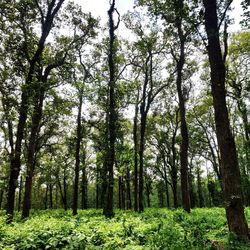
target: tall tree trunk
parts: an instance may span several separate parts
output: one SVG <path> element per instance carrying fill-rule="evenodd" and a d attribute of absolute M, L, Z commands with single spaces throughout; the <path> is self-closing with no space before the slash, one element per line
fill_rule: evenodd
<path fill-rule="evenodd" d="M 164 187 L 163 187 L 164 185 L 162 181 L 159 181 L 157 184 L 157 188 L 158 196 L 159 206 L 160 208 L 164 207 Z"/>
<path fill-rule="evenodd" d="M 130 171 L 128 165 L 126 168 L 126 207 L 127 209 L 131 209 L 132 207 L 131 197 L 130 182 Z"/>
<path fill-rule="evenodd" d="M 166 179 L 165 181 L 165 185 L 166 199 L 166 205 L 169 209 L 170 205 L 169 192 L 168 187 L 168 183 Z"/>
<path fill-rule="evenodd" d="M 82 113 L 83 93 L 79 93 L 79 104 L 78 108 L 77 125 L 76 142 L 75 161 L 75 172 L 74 170 L 75 176 L 74 181 L 73 196 L 73 200 L 72 209 L 73 215 L 77 215 L 78 199 L 79 181 L 80 163 L 80 149 L 82 138 L 82 123 L 81 118 L 82 120 Z"/>
<path fill-rule="evenodd" d="M 199 202 L 199 206 L 200 208 L 204 207 L 204 201 L 202 187 L 200 172 L 200 169 L 197 169 L 197 184 L 198 192 Z"/>
<path fill-rule="evenodd" d="M 181 176 L 181 182 L 182 200 L 183 208 L 189 213 L 191 209 L 189 192 L 188 177 L 188 144 L 189 146 L 188 130 L 186 120 L 186 115 L 185 102 L 182 90 L 182 73 L 185 59 L 184 50 L 184 42 L 181 43 L 180 52 L 180 56 L 179 60 L 177 64 L 177 77 L 176 82 L 179 101 L 180 114 L 181 128 L 181 139 L 180 154 Z"/>
<path fill-rule="evenodd" d="M 122 207 L 122 195 L 121 192 L 122 194 L 122 189 L 121 176 L 119 176 L 118 179 L 118 208 L 121 209 Z"/>
<path fill-rule="evenodd" d="M 42 118 L 43 112 L 43 106 L 45 91 L 43 87 L 38 87 L 40 88 L 36 90 L 36 93 L 34 97 L 35 106 L 33 111 L 32 120 L 31 131 L 28 145 L 27 156 L 27 170 L 25 184 L 25 188 L 23 204 L 22 213 L 22 218 L 27 218 L 29 215 L 29 213 L 31 206 L 32 184 L 35 167 L 35 156 L 37 149 L 37 141 L 40 130 L 40 123 Z"/>
<path fill-rule="evenodd" d="M 63 205 L 64 203 L 64 209 L 67 210 L 68 208 L 68 203 L 67 196 L 68 198 L 67 191 L 67 177 L 65 171 L 66 173 L 66 169 L 64 169 L 63 184 L 63 194 L 64 200 Z"/>
<path fill-rule="evenodd" d="M 143 200 L 144 182 L 144 156 L 145 140 L 145 136 L 147 119 L 147 115 L 151 104 L 153 100 L 152 97 L 152 91 L 153 87 L 152 85 L 153 59 L 153 55 L 151 51 L 150 50 L 146 59 L 145 68 L 145 74 L 143 88 L 142 95 L 142 99 L 140 107 L 140 132 L 139 153 L 139 179 L 138 206 L 139 212 L 143 212 L 144 210 Z M 147 88 L 150 83 L 150 89 L 147 94 Z"/>
<path fill-rule="evenodd" d="M 28 108 L 28 99 L 29 93 L 28 95 L 28 90 L 24 90 L 24 91 L 21 96 L 21 102 L 19 114 L 17 130 L 16 137 L 15 149 L 14 150 L 12 158 L 11 156 L 10 169 L 10 173 L 8 186 L 7 203 L 6 214 L 7 212 L 7 218 L 6 222 L 11 223 L 13 219 L 14 208 L 15 196 L 15 191 L 18 184 L 18 180 L 21 164 L 21 154 L 22 142 L 24 134 L 24 130 L 26 123 Z M 31 82 L 32 76 L 28 76 L 28 80 Z M 33 75 L 33 70 L 32 73 Z"/>
<path fill-rule="evenodd" d="M 151 189 L 151 184 L 147 182 L 146 183 L 146 187 L 147 201 L 147 206 L 150 207 L 151 207 L 150 197 Z"/>
<path fill-rule="evenodd" d="M 139 155 L 139 191 L 138 196 L 139 200 L 138 201 L 139 208 L 139 212 L 143 212 L 144 211 L 143 198 L 144 180 L 144 155 L 145 139 L 146 121 L 146 114 L 144 110 L 146 108 L 144 107 L 142 102 L 141 110 L 141 114 L 140 131 L 140 136 Z"/>
<path fill-rule="evenodd" d="M 50 203 L 49 204 L 49 208 L 52 209 L 53 207 L 53 186 L 50 182 L 49 187 L 49 199 Z"/>
<path fill-rule="evenodd" d="M 100 170 L 98 165 L 97 163 L 96 178 L 96 203 L 95 201 L 96 205 L 96 209 L 99 209 L 100 207 L 99 200 L 100 202 L 100 182 L 99 184 L 100 180 Z"/>
<path fill-rule="evenodd" d="M 173 181 L 173 186 L 172 190 L 173 194 L 174 208 L 178 208 L 178 204 L 177 189 L 177 178 L 174 178 Z"/>
<path fill-rule="evenodd" d="M 4 190 L 2 188 L 0 191 L 0 211 L 2 209 L 2 205 L 3 201 Z"/>
<path fill-rule="evenodd" d="M 175 146 L 176 142 L 176 136 L 178 128 L 178 116 L 179 110 L 177 110 L 176 113 L 176 125 L 172 139 L 171 145 L 172 157 L 171 172 L 172 186 L 173 198 L 174 204 L 174 208 L 178 208 L 177 187 L 178 177 L 178 172 L 177 168 L 176 159 L 177 155 Z"/>
<path fill-rule="evenodd" d="M 63 174 L 63 187 L 60 180 L 59 175 L 55 177 L 57 177 L 57 185 L 58 185 L 61 198 L 62 203 L 65 211 L 68 209 L 67 196 L 67 181 L 66 170 L 64 167 Z"/>
<path fill-rule="evenodd" d="M 48 207 L 48 190 L 49 188 L 47 183 L 46 185 L 45 196 L 44 205 L 45 211 Z"/>
<path fill-rule="evenodd" d="M 119 186 L 118 184 L 119 188 L 119 208 L 121 209 L 125 209 L 125 188 L 124 181 L 122 176 L 119 176 L 118 182 Z"/>
<path fill-rule="evenodd" d="M 118 11 L 115 8 L 115 0 L 111 2 L 110 8 L 108 12 L 109 20 L 109 52 L 108 56 L 109 74 L 109 82 L 108 86 L 109 88 L 109 92 L 108 123 L 108 132 L 109 138 L 108 136 L 109 144 L 108 148 L 107 173 L 107 181 L 108 179 L 106 194 L 106 200 L 104 208 L 103 213 L 108 219 L 114 216 L 113 205 L 113 197 L 114 175 L 115 152 L 116 130 L 116 121 L 117 117 L 116 110 L 115 91 L 116 75 L 117 75 L 116 71 L 116 59 L 115 61 L 116 53 L 116 47 L 115 42 L 116 40 L 115 31 L 118 27 L 119 23 L 119 18 L 116 26 L 114 23 L 113 14 Z"/>
<path fill-rule="evenodd" d="M 139 108 L 138 104 L 139 100 L 139 89 L 138 87 L 136 102 L 135 107 L 135 111 L 133 128 L 133 132 L 134 150 L 134 210 L 137 211 L 138 211 L 138 114 Z"/>
<path fill-rule="evenodd" d="M 20 178 L 19 189 L 18 205 L 18 211 L 22 210 L 21 209 L 22 195 L 23 182 L 23 178 L 21 174 Z"/>
<path fill-rule="evenodd" d="M 225 65 L 222 54 L 220 45 L 218 21 L 216 0 L 202 0 L 205 8 L 205 27 L 208 38 L 208 45 L 207 47 L 210 65 L 210 71 L 212 89 L 213 103 L 215 114 L 216 133 L 221 157 L 221 164 L 224 196 L 226 208 L 227 223 L 230 231 L 234 233 L 240 238 L 249 239 L 249 234 L 247 222 L 244 213 L 240 182 L 240 174 L 235 143 L 230 127 L 227 105 L 226 105 L 225 82 Z"/>
<path fill-rule="evenodd" d="M 82 191 L 81 189 L 82 195 L 82 200 L 81 205 L 82 209 L 87 209 L 88 207 L 88 182 L 86 172 L 86 168 L 85 155 L 83 160 L 82 175 Z"/>
<path fill-rule="evenodd" d="M 191 206 L 190 201 L 188 179 L 188 153 L 189 141 L 187 124 L 186 120 L 186 116 L 185 99 L 182 88 L 183 74 L 183 69 L 185 61 L 185 46 L 186 38 L 183 32 L 183 28 L 182 24 L 183 20 L 181 14 L 179 14 L 183 11 L 184 5 L 183 0 L 179 0 L 175 10 L 175 16 L 176 14 L 175 23 L 177 28 L 179 41 L 179 54 L 178 58 L 174 55 L 177 65 L 177 74 L 176 83 L 179 102 L 180 119 L 181 125 L 181 139 L 180 154 L 181 176 L 181 185 L 182 203 L 183 207 L 187 212 L 191 212 Z"/>

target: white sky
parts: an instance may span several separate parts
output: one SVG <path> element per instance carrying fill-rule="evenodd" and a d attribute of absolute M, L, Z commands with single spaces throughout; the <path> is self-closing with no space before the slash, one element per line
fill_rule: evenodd
<path fill-rule="evenodd" d="M 82 6 L 84 12 L 90 12 L 95 16 L 99 16 L 103 19 L 107 19 L 107 12 L 109 8 L 109 0 L 75 0 L 73 1 Z M 125 14 L 128 10 L 132 10 L 133 8 L 134 0 L 116 0 L 116 7 L 119 12 L 121 15 Z"/>
<path fill-rule="evenodd" d="M 107 12 L 109 8 L 109 0 L 72 0 L 76 3 L 82 6 L 84 12 L 91 12 L 95 17 L 100 16 L 104 24 L 107 20 Z M 233 9 L 235 10 L 229 15 L 235 19 L 235 24 L 230 26 L 229 29 L 231 31 L 235 31 L 239 30 L 239 22 L 241 18 L 242 11 L 239 0 L 234 0 L 232 4 Z M 127 12 L 129 10 L 133 10 L 134 0 L 116 0 L 116 7 L 119 12 L 121 16 Z"/>

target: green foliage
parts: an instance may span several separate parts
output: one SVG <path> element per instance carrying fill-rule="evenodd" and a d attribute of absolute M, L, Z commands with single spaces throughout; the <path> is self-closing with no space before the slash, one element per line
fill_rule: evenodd
<path fill-rule="evenodd" d="M 189 215 L 182 210 L 148 209 L 142 214 L 129 211 L 116 211 L 116 217 L 111 219 L 105 219 L 100 210 L 92 210 L 79 211 L 78 217 L 72 217 L 70 211 L 57 210 L 49 211 L 36 211 L 31 218 L 23 222 L 19 220 L 19 214 L 16 213 L 14 225 L 5 225 L 5 215 L 0 215 L 0 248 L 4 250 L 11 249 L 16 249 L 20 250 L 25 249 L 76 249 L 169 249 L 173 250 L 188 249 L 249 249 L 249 245 L 239 241 L 232 235 L 228 234 L 224 209 L 220 208 L 214 208 L 210 209 L 196 209 Z M 250 210 L 246 210 L 248 216 Z"/>

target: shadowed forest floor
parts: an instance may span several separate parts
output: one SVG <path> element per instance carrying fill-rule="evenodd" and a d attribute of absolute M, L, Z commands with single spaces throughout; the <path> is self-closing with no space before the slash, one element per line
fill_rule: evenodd
<path fill-rule="evenodd" d="M 6 250 L 39 249 L 114 249 L 168 249 L 172 250 L 191 249 L 229 249 L 233 250 L 238 249 L 242 250 L 246 249 L 250 249 L 250 245 L 237 241 L 233 235 L 228 235 L 224 209 L 222 208 L 205 208 L 201 209 L 194 209 L 190 215 L 180 209 L 176 210 L 158 209 L 147 209 L 141 214 L 129 211 L 116 211 L 116 216 L 112 219 L 105 219 L 101 210 L 79 210 L 78 216 L 74 217 L 71 215 L 71 211 L 56 210 L 34 211 L 29 219 L 25 221 L 20 221 L 20 214 L 16 214 L 12 225 L 6 225 L 4 211 L 1 212 L 0 219 L 0 249 Z M 249 223 L 250 221 L 250 209 L 246 209 L 246 215 Z"/>

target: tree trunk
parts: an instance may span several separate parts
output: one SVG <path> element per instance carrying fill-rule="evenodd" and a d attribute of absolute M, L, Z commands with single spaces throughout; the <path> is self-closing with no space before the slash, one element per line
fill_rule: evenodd
<path fill-rule="evenodd" d="M 18 179 L 21 165 L 21 153 L 22 143 L 27 116 L 28 108 L 28 90 L 26 90 L 22 93 L 21 98 L 21 102 L 19 114 L 17 131 L 16 136 L 16 141 L 15 148 L 13 154 L 11 158 L 10 167 L 10 173 L 8 187 L 7 202 L 7 206 L 6 210 L 7 218 L 6 222 L 11 223 L 13 219 L 14 207 L 15 195 L 15 191 L 17 187 L 18 183 Z M 29 81 L 31 81 L 32 76 L 28 76 Z M 33 70 L 32 73 L 33 75 Z"/>
<path fill-rule="evenodd" d="M 126 168 L 126 207 L 127 209 L 131 209 L 132 207 L 131 197 L 130 184 L 130 171 L 128 165 Z"/>
<path fill-rule="evenodd" d="M 173 185 L 172 190 L 173 194 L 174 208 L 178 208 L 178 204 L 177 189 L 177 178 L 174 178 L 173 181 Z"/>
<path fill-rule="evenodd" d="M 29 215 L 29 213 L 31 206 L 32 184 L 35 167 L 35 156 L 37 149 L 37 141 L 40 130 L 40 123 L 42 118 L 43 112 L 43 104 L 44 100 L 45 92 L 44 88 L 39 86 L 34 97 L 34 101 L 35 105 L 33 112 L 32 117 L 31 131 L 28 145 L 27 156 L 27 170 L 25 184 L 24 198 L 23 203 L 22 214 L 22 218 L 27 218 Z M 47 82 L 47 78 L 46 76 L 46 80 Z"/>
<path fill-rule="evenodd" d="M 118 179 L 118 208 L 121 209 L 122 207 L 122 195 L 121 192 L 122 194 L 122 189 L 121 176 L 119 176 Z"/>
<path fill-rule="evenodd" d="M 169 192 L 168 188 L 168 184 L 166 180 L 165 181 L 165 185 L 166 199 L 166 205 L 169 209 L 170 205 Z"/>
<path fill-rule="evenodd" d="M 2 188 L 0 191 L 0 211 L 2 209 L 2 205 L 3 201 L 4 190 Z"/>
<path fill-rule="evenodd" d="M 158 196 L 159 206 L 160 208 L 164 207 L 164 187 L 163 187 L 164 185 L 162 181 L 159 181 L 157 185 Z"/>
<path fill-rule="evenodd" d="M 139 155 L 139 196 L 138 194 L 139 202 L 139 212 L 143 212 L 144 211 L 143 198 L 144 180 L 143 176 L 144 174 L 144 155 L 145 139 L 146 121 L 146 114 L 145 114 L 143 105 L 142 103 L 141 110 L 141 117 L 140 132 L 140 136 Z"/>
<path fill-rule="evenodd" d="M 22 195 L 22 190 L 23 186 L 22 188 L 23 184 L 23 178 L 21 174 L 20 179 L 19 190 L 18 205 L 18 213 L 21 209 Z"/>
<path fill-rule="evenodd" d="M 78 199 L 79 180 L 80 164 L 80 149 L 82 138 L 82 120 L 81 122 L 82 117 L 81 112 L 82 114 L 83 93 L 79 93 L 79 104 L 78 108 L 77 125 L 76 142 L 75 161 L 75 172 L 74 170 L 75 175 L 73 193 L 73 200 L 72 209 L 73 215 L 77 215 Z"/>
<path fill-rule="evenodd" d="M 99 200 L 100 202 L 100 196 L 99 198 L 100 194 L 100 182 L 99 184 L 100 180 L 100 170 L 97 164 L 96 180 L 96 203 L 95 201 L 96 205 L 96 209 L 99 209 L 100 207 Z"/>
<path fill-rule="evenodd" d="M 50 203 L 49 204 L 49 208 L 52 209 L 53 207 L 53 186 L 50 182 L 49 187 L 49 199 Z"/>
<path fill-rule="evenodd" d="M 177 64 L 177 77 L 176 82 L 179 101 L 180 114 L 181 128 L 181 139 L 180 154 L 181 176 L 181 181 L 182 201 L 183 207 L 187 212 L 191 212 L 190 205 L 189 187 L 188 182 L 188 144 L 189 146 L 188 130 L 186 120 L 186 115 L 185 102 L 182 90 L 182 72 L 184 64 L 184 43 L 183 41 L 181 45 L 180 52 L 181 52 L 179 60 Z"/>
<path fill-rule="evenodd" d="M 199 202 L 199 206 L 200 208 L 204 207 L 204 201 L 202 187 L 200 172 L 200 169 L 197 169 L 197 182 L 198 192 Z"/>
<path fill-rule="evenodd" d="M 176 143 L 176 136 L 178 128 L 178 111 L 180 110 L 177 110 L 176 115 L 176 125 L 172 139 L 171 145 L 172 157 L 171 172 L 172 186 L 173 198 L 174 204 L 174 208 L 178 208 L 177 187 L 178 177 L 178 172 L 176 162 L 176 157 L 177 157 L 175 145 Z"/>
<path fill-rule="evenodd" d="M 227 219 L 229 230 L 234 233 L 240 238 L 249 239 L 249 234 L 247 222 L 244 213 L 240 182 L 240 174 L 235 144 L 233 136 L 231 132 L 226 102 L 225 83 L 225 65 L 224 63 L 220 45 L 218 21 L 216 0 L 202 0 L 205 8 L 205 27 L 208 38 L 208 45 L 207 47 L 210 65 L 210 72 L 212 88 L 213 103 L 215 114 L 216 133 L 221 157 L 221 163 L 223 187 Z"/>
<path fill-rule="evenodd" d="M 133 128 L 133 132 L 134 150 L 134 210 L 137 211 L 138 211 L 138 135 L 138 113 L 139 109 L 138 105 L 139 99 L 139 89 L 138 87 L 137 100 L 136 98 L 135 110 L 134 123 Z"/>
<path fill-rule="evenodd" d="M 48 188 L 49 188 L 47 183 L 46 187 L 45 196 L 44 205 L 45 211 L 48 207 Z"/>
<path fill-rule="evenodd" d="M 188 180 L 188 153 L 189 141 L 187 124 L 186 120 L 186 116 L 185 99 L 182 88 L 182 79 L 183 69 L 185 61 L 185 46 L 186 38 L 183 33 L 183 29 L 182 24 L 183 20 L 181 14 L 179 14 L 184 8 L 183 0 L 180 0 L 178 6 L 176 6 L 175 13 L 176 17 L 175 22 L 177 28 L 179 41 L 180 45 L 179 46 L 179 58 L 176 59 L 177 65 L 177 74 L 176 83 L 179 102 L 180 119 L 181 125 L 181 138 L 180 155 L 181 177 L 181 183 L 182 203 L 183 207 L 187 212 L 191 211 Z"/>
<path fill-rule="evenodd" d="M 189 175 L 188 179 L 189 181 L 189 190 L 190 202 L 191 208 L 192 208 L 196 207 L 196 203 L 197 197 L 195 190 L 194 177 L 192 170 L 193 166 L 192 165 L 192 157 L 190 161 Z"/>
<path fill-rule="evenodd" d="M 108 12 L 109 20 L 109 52 L 108 56 L 109 74 L 109 81 L 108 88 L 109 86 L 109 91 L 108 122 L 108 136 L 109 134 L 108 141 L 109 139 L 107 166 L 107 181 L 106 200 L 104 208 L 103 213 L 106 217 L 106 218 L 110 218 L 114 216 L 113 205 L 113 197 L 114 175 L 115 152 L 116 130 L 116 118 L 117 120 L 116 108 L 115 91 L 116 75 L 117 71 L 116 66 L 116 59 L 115 61 L 116 53 L 116 49 L 115 40 L 116 42 L 115 30 L 118 28 L 119 22 L 115 26 L 113 16 L 114 12 L 117 12 L 115 8 L 115 0 L 111 2 L 110 8 Z"/>
<path fill-rule="evenodd" d="M 118 180 L 119 192 L 119 209 L 125 209 L 125 192 L 124 181 L 122 176 L 119 176 Z"/>
<path fill-rule="evenodd" d="M 66 211 L 68 209 L 67 202 L 67 196 L 66 181 L 66 177 L 64 172 L 63 181 L 63 188 L 60 181 L 59 176 L 57 177 L 57 181 L 60 193 L 62 203 L 63 203 L 64 210 Z"/>
<path fill-rule="evenodd" d="M 86 167 L 85 158 L 84 156 L 82 171 L 82 199 L 81 205 L 82 209 L 87 209 L 88 207 L 88 182 L 86 174 Z"/>
<path fill-rule="evenodd" d="M 146 183 L 146 187 L 147 199 L 147 206 L 150 207 L 151 207 L 150 196 L 151 191 L 150 184 L 151 183 Z"/>

